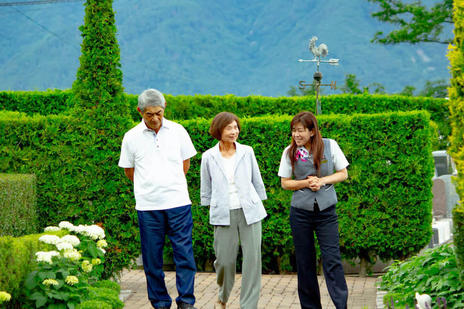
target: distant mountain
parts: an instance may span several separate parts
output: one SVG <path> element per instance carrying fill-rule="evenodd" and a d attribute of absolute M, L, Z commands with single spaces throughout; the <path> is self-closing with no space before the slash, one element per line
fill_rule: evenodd
<path fill-rule="evenodd" d="M 311 59 L 312 55 L 308 49 L 309 39 L 314 35 L 319 37 L 317 44 L 324 43 L 328 45 L 330 58 L 340 58 L 340 65 L 335 67 L 322 63 L 323 82 L 337 81 L 342 86 L 345 74 L 354 73 L 363 85 L 375 82 L 383 84 L 388 92 L 399 92 L 406 85 L 412 85 L 421 90 L 426 80 L 449 79 L 446 45 L 431 44 L 387 46 L 369 43 L 377 30 L 388 30 L 387 26 L 376 21 L 369 15 L 377 8 L 366 0 L 328 0 L 324 1 L 270 0 L 231 0 L 227 1 L 199 0 L 116 0 L 114 4 L 121 54 L 125 92 L 136 94 L 151 86 L 171 94 L 221 94 L 278 96 L 285 95 L 291 85 L 296 86 L 300 80 L 312 81 L 315 64 L 297 62 L 298 58 Z M 71 88 L 79 63 L 81 37 L 78 28 L 83 22 L 84 11 L 83 2 L 69 2 L 43 5 L 15 6 L 0 6 L 0 90 L 41 90 L 49 88 Z M 326 89 L 325 94 L 333 93 Z"/>

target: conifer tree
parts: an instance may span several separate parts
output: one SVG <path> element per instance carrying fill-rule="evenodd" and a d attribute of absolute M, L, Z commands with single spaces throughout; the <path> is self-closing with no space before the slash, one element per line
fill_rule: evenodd
<path fill-rule="evenodd" d="M 99 107 L 110 108 L 116 108 L 122 98 L 123 89 L 122 84 L 122 74 L 120 60 L 120 51 L 116 36 L 116 30 L 114 12 L 112 6 L 112 0 L 87 0 L 85 3 L 85 10 L 84 25 L 79 27 L 83 40 L 81 47 L 80 66 L 77 72 L 77 77 L 72 87 L 75 99 L 80 107 L 84 109 L 94 109 Z"/>
<path fill-rule="evenodd" d="M 80 65 L 72 90 L 76 108 L 71 112 L 75 121 L 75 128 L 83 138 L 71 141 L 74 155 L 78 158 L 79 165 L 72 171 L 77 182 L 83 184 L 78 200 L 70 202 L 71 207 L 80 207 L 78 221 L 101 223 L 105 229 L 111 230 L 107 238 L 109 246 L 105 258 L 105 277 L 110 276 L 124 267 L 138 253 L 138 249 L 128 243 L 128 239 L 136 237 L 136 225 L 135 212 L 130 212 L 134 205 L 126 205 L 122 196 L 130 193 L 131 186 L 118 165 L 119 156 L 113 155 L 119 152 L 123 135 L 133 124 L 129 113 L 128 104 L 123 95 L 122 76 L 120 61 L 120 51 L 116 37 L 115 18 L 111 0 L 86 0 L 84 23 L 80 28 L 83 39 L 81 47 Z"/>

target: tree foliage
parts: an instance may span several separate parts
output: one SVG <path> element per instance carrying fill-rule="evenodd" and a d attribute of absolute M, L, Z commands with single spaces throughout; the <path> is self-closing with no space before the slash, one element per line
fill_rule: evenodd
<path fill-rule="evenodd" d="M 93 109 L 100 105 L 105 105 L 109 102 L 113 102 L 121 97 L 123 92 L 122 81 L 122 74 L 120 60 L 120 51 L 116 36 L 116 30 L 114 13 L 111 0 L 87 0 L 85 3 L 85 12 L 84 25 L 79 27 L 83 40 L 81 47 L 80 66 L 77 72 L 77 77 L 72 87 L 75 98 L 80 106 L 85 109 L 91 108 Z"/>
<path fill-rule="evenodd" d="M 450 46 L 448 56 L 450 61 L 452 77 L 451 80 L 449 107 L 452 132 L 450 139 L 451 144 L 449 151 L 455 162 L 458 173 L 456 180 L 456 190 L 460 197 L 460 204 L 455 207 L 453 211 L 454 240 L 456 249 L 458 266 L 460 266 L 462 275 L 461 279 L 464 283 L 464 124 L 464 34 L 464 0 L 455 0 L 454 5 L 453 17 L 455 24 L 453 44 Z"/>
<path fill-rule="evenodd" d="M 385 34 L 381 31 L 376 32 L 372 42 L 384 44 L 388 44 L 409 43 L 413 44 L 425 42 L 448 44 L 453 40 L 448 37 L 443 37 L 444 27 L 447 24 L 452 25 L 452 8 L 453 0 L 443 0 L 430 7 L 428 7 L 419 1 L 415 1 L 410 3 L 398 0 L 367 0 L 370 2 L 377 3 L 380 7 L 379 11 L 372 13 L 372 16 L 380 21 L 392 24 L 398 26 L 398 29 L 394 30 L 389 33 Z"/>
<path fill-rule="evenodd" d="M 99 210 L 92 213 L 92 221 L 99 222 L 104 226 L 112 226 L 111 222 L 115 220 L 114 214 L 115 200 L 127 193 L 117 184 L 121 181 L 122 171 L 116 168 L 118 156 L 113 155 L 119 153 L 123 134 L 133 125 L 130 120 L 130 115 L 123 91 L 120 58 L 120 50 L 116 37 L 115 18 L 111 0 L 86 0 L 85 5 L 85 13 L 84 24 L 79 28 L 82 33 L 83 41 L 81 47 L 80 66 L 77 72 L 77 76 L 72 88 L 75 104 L 73 110 L 73 118 L 78 120 L 75 129 L 75 133 L 79 138 L 72 140 L 71 151 L 79 163 L 73 167 L 75 175 L 74 182 L 85 179 L 80 189 L 81 193 L 78 198 L 77 204 L 86 205 L 91 209 Z M 114 230 L 109 233 L 108 263 L 105 264 L 106 276 L 111 275 L 115 265 L 119 265 L 126 256 L 118 254 L 121 250 L 120 236 L 112 234 Z M 133 218 L 126 218 L 129 222 L 133 223 Z M 111 191 L 111 198 L 105 197 Z M 121 225 L 125 223 L 119 218 Z"/>

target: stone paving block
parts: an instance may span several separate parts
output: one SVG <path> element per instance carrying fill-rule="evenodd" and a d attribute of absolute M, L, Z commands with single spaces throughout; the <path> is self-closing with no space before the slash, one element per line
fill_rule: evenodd
<path fill-rule="evenodd" d="M 262 280 L 262 287 L 260 301 L 258 307 L 260 309 L 289 308 L 300 308 L 297 290 L 297 278 L 295 274 L 287 275 L 263 275 Z M 376 288 L 375 283 L 378 278 L 372 277 L 362 278 L 355 276 L 346 276 L 349 293 L 348 308 L 359 309 L 365 308 L 372 309 L 376 309 Z M 149 303 L 146 288 L 146 280 L 143 270 L 124 270 L 122 274 L 120 282 L 122 290 L 131 290 L 130 294 L 125 301 L 125 309 L 146 309 L 151 308 L 151 304 Z M 217 299 L 217 295 L 218 289 L 216 283 L 216 277 L 214 273 L 197 273 L 195 284 L 196 307 L 199 309 L 212 309 Z M 240 298 L 240 289 L 241 275 L 237 273 L 236 282 L 231 294 L 228 304 L 229 309 L 239 308 Z M 332 303 L 326 287 L 325 281 L 323 277 L 318 277 L 319 281 L 322 305 L 324 309 L 330 309 L 335 308 Z M 168 291 L 173 299 L 177 296 L 175 272 L 165 272 L 165 280 Z M 176 308 L 173 304 L 172 308 Z"/>

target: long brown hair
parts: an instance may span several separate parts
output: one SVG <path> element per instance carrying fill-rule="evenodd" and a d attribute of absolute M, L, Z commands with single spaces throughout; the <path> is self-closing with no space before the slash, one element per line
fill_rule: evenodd
<path fill-rule="evenodd" d="M 301 124 L 310 131 L 311 131 L 315 134 L 310 138 L 310 148 L 309 150 L 311 154 L 312 152 L 314 165 L 317 171 L 317 175 L 320 176 L 320 171 L 321 161 L 323 156 L 324 150 L 324 145 L 320 131 L 319 131 L 316 117 L 310 112 L 303 111 L 294 116 L 291 122 L 290 127 L 291 132 L 296 124 L 300 123 Z M 288 153 L 292 167 L 293 171 L 296 160 L 296 151 L 298 147 L 292 135 L 292 141 Z"/>

